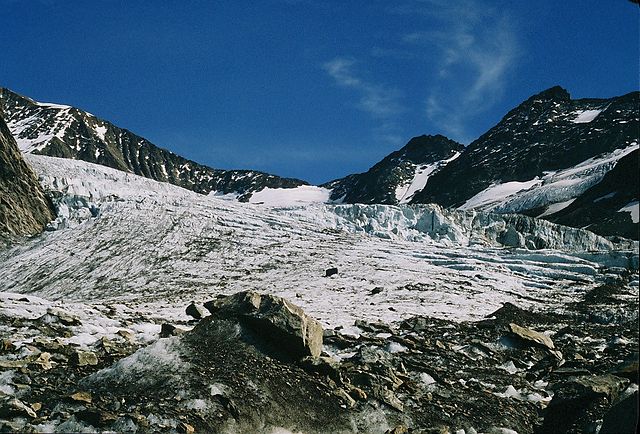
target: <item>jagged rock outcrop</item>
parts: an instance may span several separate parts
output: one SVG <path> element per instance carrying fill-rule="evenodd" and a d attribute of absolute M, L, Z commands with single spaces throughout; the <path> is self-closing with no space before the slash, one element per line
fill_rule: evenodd
<path fill-rule="evenodd" d="M 180 186 L 199 193 L 207 194 L 211 192 L 236 194 L 240 200 L 248 200 L 251 194 L 266 188 L 293 188 L 307 183 L 298 179 L 283 178 L 262 172 L 247 170 L 225 170 L 215 169 L 190 161 L 171 152 L 160 148 L 142 137 L 77 108 L 63 105 L 40 103 L 4 88 L 0 88 L 0 106 L 4 109 L 7 123 L 23 152 L 76 159 L 99 164 Z"/>
<path fill-rule="evenodd" d="M 7 236 L 32 235 L 41 232 L 45 227 L 47 223 L 55 218 L 54 211 L 50 201 L 45 195 L 35 174 L 23 159 L 16 143 L 2 117 L 2 111 L 0 111 L 0 237 Z"/>
<path fill-rule="evenodd" d="M 407 203 L 415 192 L 423 188 L 429 176 L 435 173 L 447 164 L 464 150 L 464 146 L 441 135 L 422 135 L 411 139 L 403 148 L 390 154 L 372 167 L 366 173 L 353 174 L 344 178 L 325 183 L 324 187 L 332 190 L 331 199 L 342 203 L 389 204 Z"/>

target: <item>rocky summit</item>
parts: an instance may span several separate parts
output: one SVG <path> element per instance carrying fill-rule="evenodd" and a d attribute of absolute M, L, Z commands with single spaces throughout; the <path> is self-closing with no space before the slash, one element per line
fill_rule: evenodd
<path fill-rule="evenodd" d="M 441 135 L 431 136 L 422 135 L 411 139 L 403 148 L 390 154 L 364 173 L 350 175 L 344 178 L 332 181 L 322 186 L 331 190 L 331 199 L 342 203 L 391 204 L 408 203 L 412 198 L 414 194 L 422 189 L 430 176 L 455 159 L 463 152 L 464 146 Z"/>
<path fill-rule="evenodd" d="M 48 223 L 55 218 L 54 210 L 50 199 L 46 197 L 33 170 L 23 159 L 14 139 L 6 125 L 0 110 L 0 240 L 9 236 L 32 235 L 40 233 Z"/>

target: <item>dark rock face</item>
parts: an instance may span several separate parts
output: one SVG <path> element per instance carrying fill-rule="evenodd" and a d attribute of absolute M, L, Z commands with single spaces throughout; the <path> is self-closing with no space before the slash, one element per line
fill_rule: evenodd
<path fill-rule="evenodd" d="M 572 100 L 566 90 L 556 86 L 532 97 L 508 113 L 498 124 L 469 145 L 463 154 L 429 179 L 425 188 L 414 196 L 412 203 L 436 203 L 446 206 L 459 206 L 479 192 L 496 182 L 529 181 L 545 172 L 568 168 L 592 157 L 624 147 L 638 140 L 640 121 L 638 114 L 638 101 L 640 93 L 633 92 L 626 95 L 609 99 L 584 99 Z M 586 119 L 585 111 L 601 111 L 592 120 Z"/>
<path fill-rule="evenodd" d="M 332 181 L 322 186 L 333 190 L 331 196 L 331 200 L 340 200 L 344 203 L 364 203 L 397 204 L 396 188 L 410 182 L 418 170 L 426 166 L 435 164 L 439 165 L 434 171 L 438 170 L 446 164 L 445 160 L 464 150 L 464 146 L 441 135 L 432 136 L 422 135 L 411 139 L 403 148 L 390 154 L 364 173 L 350 175 L 344 178 Z"/>
<path fill-rule="evenodd" d="M 637 149 L 621 159 L 611 171 L 606 174 L 602 181 L 586 191 L 566 208 L 545 218 L 551 221 L 568 226 L 579 227 L 585 227 L 591 231 L 603 235 L 614 234 L 635 240 L 639 239 L 640 224 L 633 221 L 629 212 L 617 212 L 624 206 L 634 201 L 638 201 L 640 196 L 640 184 L 639 153 Z"/>
<path fill-rule="evenodd" d="M 23 159 L 16 143 L 2 117 L 2 112 L 0 110 L 0 237 L 6 236 L 32 235 L 42 231 L 48 222 L 56 218 L 51 202 L 44 194 L 39 184 L 36 176 Z"/>
<path fill-rule="evenodd" d="M 211 192 L 239 194 L 239 200 L 248 200 L 251 194 L 264 188 L 291 188 L 308 183 L 300 180 L 285 178 L 250 170 L 220 170 L 201 165 L 158 147 L 147 140 L 125 129 L 120 128 L 79 109 L 72 107 L 38 103 L 4 88 L 0 88 L 0 105 L 4 110 L 8 126 L 12 129 L 23 151 L 39 154 L 87 161 L 130 172 L 159 181 L 166 182 L 200 193 L 207 194 Z"/>

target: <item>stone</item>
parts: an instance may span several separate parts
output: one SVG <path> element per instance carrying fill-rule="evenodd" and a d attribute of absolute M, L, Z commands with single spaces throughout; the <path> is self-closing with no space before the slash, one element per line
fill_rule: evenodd
<path fill-rule="evenodd" d="M 41 369 L 45 370 L 49 370 L 53 367 L 50 358 L 51 360 L 51 354 L 47 352 L 44 352 L 39 354 L 38 358 L 33 361 L 32 364 L 38 365 Z"/>
<path fill-rule="evenodd" d="M 15 345 L 10 340 L 6 339 L 2 339 L 1 341 L 0 339 L 0 353 L 8 352 L 12 352 L 16 349 Z"/>
<path fill-rule="evenodd" d="M 176 429 L 178 433 L 185 434 L 194 434 L 195 432 L 195 428 L 191 425 L 185 422 L 181 422 L 177 425 Z"/>
<path fill-rule="evenodd" d="M 406 425 L 402 424 L 400 424 L 389 430 L 385 431 L 385 434 L 407 434 L 409 431 Z"/>
<path fill-rule="evenodd" d="M 75 401 L 80 402 L 92 403 L 92 396 L 90 392 L 82 391 L 80 391 L 70 395 L 71 400 Z"/>
<path fill-rule="evenodd" d="M 122 330 L 118 330 L 117 334 L 123 338 L 126 342 L 131 343 L 135 343 L 135 337 L 133 333 L 127 330 L 121 329 Z"/>
<path fill-rule="evenodd" d="M 330 268 L 325 270 L 325 276 L 323 277 L 330 277 L 334 275 L 338 274 L 338 268 L 334 267 Z"/>
<path fill-rule="evenodd" d="M 115 414 L 105 411 L 97 409 L 85 409 L 75 413 L 76 418 L 95 427 L 102 427 L 116 421 L 117 417 Z"/>
<path fill-rule="evenodd" d="M 510 323 L 509 328 L 510 332 L 515 336 L 526 342 L 552 350 L 556 349 L 555 348 L 554 344 L 550 337 L 543 334 L 527 328 L 518 325 L 514 323 Z"/>
<path fill-rule="evenodd" d="M 61 309 L 55 308 L 47 308 L 47 314 L 56 317 L 61 324 L 68 326 L 74 326 L 81 325 L 81 321 L 75 316 Z"/>
<path fill-rule="evenodd" d="M 0 403 L 0 417 L 4 417 L 16 415 L 24 415 L 28 416 L 32 418 L 36 418 L 37 416 L 36 412 L 29 406 L 23 402 L 16 398 L 10 398 Z"/>
<path fill-rule="evenodd" d="M 618 397 L 620 393 L 628 384 L 628 380 L 607 374 L 605 375 L 587 375 L 579 377 L 573 377 L 554 386 L 555 392 L 551 401 L 547 407 L 541 433 L 572 432 L 589 432 L 602 418 L 611 405 Z"/>
<path fill-rule="evenodd" d="M 356 402 L 343 388 L 339 388 L 333 391 L 333 393 L 338 397 L 346 404 L 348 408 L 352 408 L 356 406 Z"/>
<path fill-rule="evenodd" d="M 71 360 L 74 365 L 79 366 L 94 366 L 98 364 L 98 359 L 95 353 L 87 351 L 77 350 L 72 354 Z"/>
<path fill-rule="evenodd" d="M 164 338 L 172 336 L 178 336 L 184 334 L 186 331 L 171 324 L 165 323 L 164 322 L 161 326 L 160 337 Z"/>
<path fill-rule="evenodd" d="M 370 295 L 375 295 L 380 293 L 384 290 L 383 289 L 382 287 L 376 287 L 371 290 Z"/>
<path fill-rule="evenodd" d="M 186 309 L 185 312 L 188 315 L 197 320 L 202 319 L 205 315 L 206 317 L 206 311 L 203 307 L 199 306 L 192 302 Z"/>
<path fill-rule="evenodd" d="M 306 356 L 319 357 L 322 351 L 323 337 L 323 329 L 319 322 L 309 316 L 299 307 L 281 297 L 263 294 L 253 291 L 245 291 L 206 303 L 205 307 L 212 313 L 211 320 L 221 319 L 234 320 L 249 328 L 258 337 L 277 346 L 279 351 L 295 359 L 300 359 Z"/>

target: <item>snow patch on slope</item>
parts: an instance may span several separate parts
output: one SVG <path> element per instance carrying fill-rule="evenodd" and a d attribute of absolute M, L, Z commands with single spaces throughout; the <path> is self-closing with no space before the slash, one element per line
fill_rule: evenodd
<path fill-rule="evenodd" d="M 495 184 L 487 188 L 466 201 L 463 205 L 458 208 L 461 210 L 466 210 L 479 208 L 482 209 L 486 209 L 491 206 L 501 203 L 511 196 L 524 190 L 527 190 L 535 186 L 542 184 L 542 180 L 536 177 L 533 180 L 524 182 L 513 181 L 504 183 Z"/>
<path fill-rule="evenodd" d="M 431 174 L 432 174 L 460 156 L 461 152 L 456 152 L 451 158 L 443 160 L 427 165 L 419 166 L 416 170 L 413 179 L 407 183 L 396 187 L 395 194 L 398 203 L 402 204 L 409 203 L 415 193 L 424 189 Z"/>
<path fill-rule="evenodd" d="M 639 223 L 640 221 L 640 210 L 639 201 L 636 200 L 629 203 L 617 211 L 620 212 L 626 212 L 630 213 L 633 223 Z"/>
<path fill-rule="evenodd" d="M 598 109 L 596 110 L 583 110 L 574 112 L 577 116 L 571 121 L 574 123 L 589 123 L 593 121 L 603 110 Z"/>

